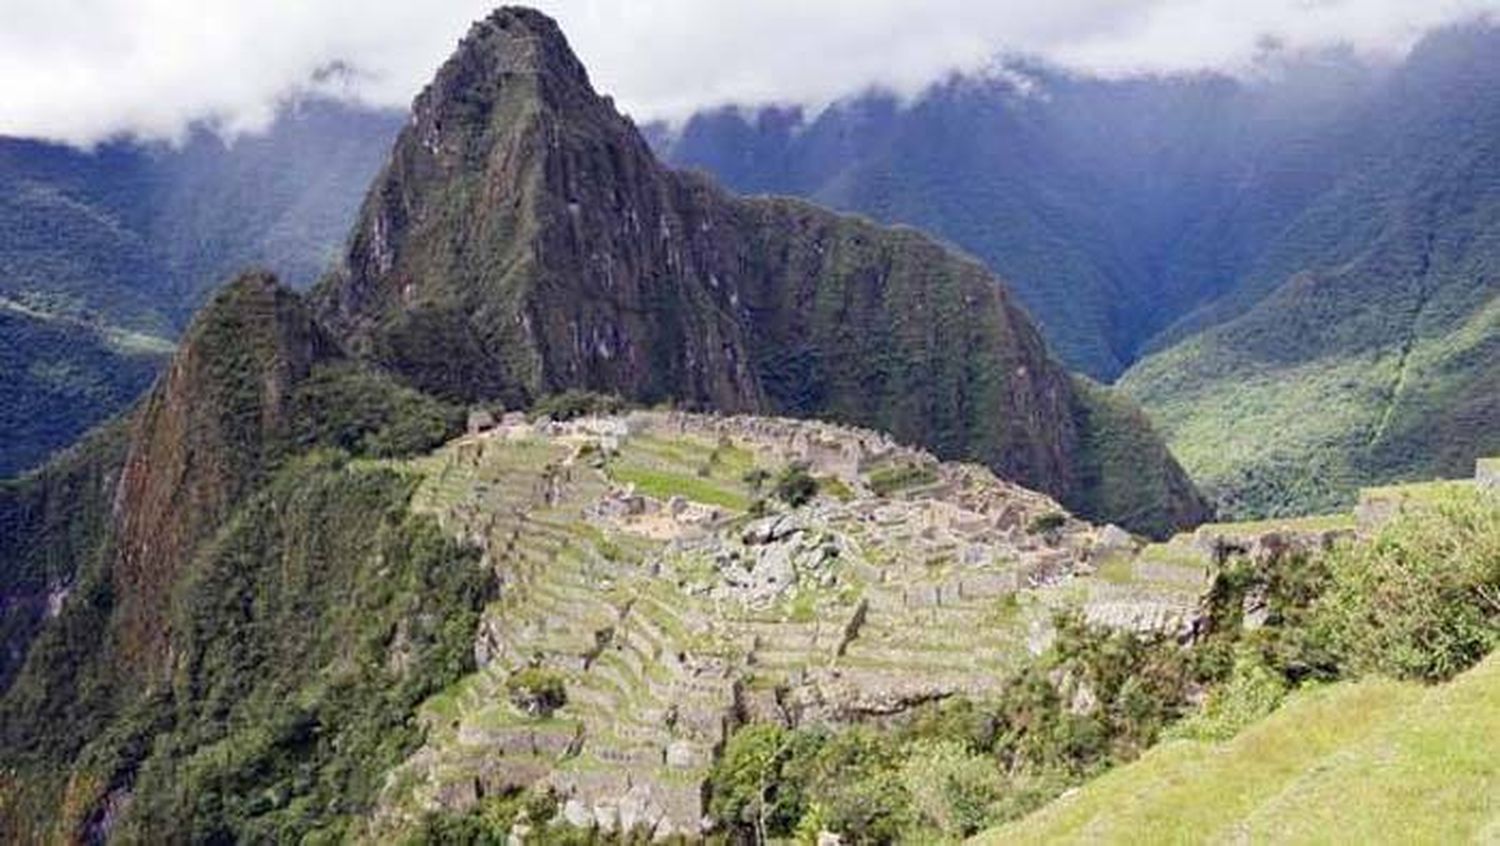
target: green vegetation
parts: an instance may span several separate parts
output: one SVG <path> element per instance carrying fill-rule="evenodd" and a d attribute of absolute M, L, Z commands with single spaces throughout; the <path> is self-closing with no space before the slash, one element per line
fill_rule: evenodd
<path fill-rule="evenodd" d="M 1355 529 L 1355 518 L 1351 510 L 1331 514 L 1295 517 L 1277 518 L 1229 523 L 1211 523 L 1199 527 L 1195 533 L 1202 535 L 1251 536 L 1275 531 L 1294 532 L 1314 532 Z"/>
<path fill-rule="evenodd" d="M 934 483 L 937 479 L 936 471 L 932 467 L 916 464 L 900 464 L 892 466 L 881 467 L 869 473 L 867 479 L 871 489 L 877 496 L 886 496 L 908 488 L 920 487 Z"/>
<path fill-rule="evenodd" d="M 124 462 L 128 431 L 123 421 L 115 421 L 86 436 L 80 443 L 54 458 L 45 468 L 27 476 L 0 482 L 0 582 L 0 596 L 8 597 L 0 613 L 0 691 L 6 690 L 25 653 L 25 648 L 42 621 L 49 594 L 75 584 L 80 574 L 94 569 L 107 548 L 114 502 L 114 480 Z"/>
<path fill-rule="evenodd" d="M 68 603 L 61 626 L 45 629 L 23 673 L 0 703 L 12 762 L 24 776 L 17 796 L 37 799 L 70 769 L 102 791 L 122 778 L 132 778 L 134 799 L 119 834 L 146 839 L 293 839 L 315 833 L 338 835 L 368 807 L 383 773 L 412 750 L 421 738 L 410 717 L 423 699 L 472 667 L 472 633 L 489 587 L 473 552 L 457 548 L 430 519 L 409 516 L 406 505 L 416 480 L 387 470 L 355 468 L 336 455 L 315 455 L 292 463 L 242 508 L 179 582 L 170 608 L 179 668 L 171 688 L 140 700 L 110 697 L 112 669 L 83 658 L 89 674 L 70 678 L 63 650 L 92 650 L 95 642 L 77 640 L 78 628 L 109 607 L 95 603 Z M 103 792 L 69 801 L 98 802 Z"/>
<path fill-rule="evenodd" d="M 537 667 L 526 667 L 512 674 L 506 681 L 506 689 L 512 703 L 531 716 L 546 718 L 568 701 L 563 677 L 555 671 Z"/>
<path fill-rule="evenodd" d="M 800 507 L 810 501 L 818 493 L 819 483 L 808 471 L 808 467 L 801 464 L 795 464 L 783 470 L 776 480 L 774 490 L 776 497 L 792 508 Z"/>
<path fill-rule="evenodd" d="M 146 390 L 171 351 L 153 347 L 123 346 L 100 327 L 85 323 L 44 317 L 12 309 L 0 298 L 0 412 L 0 479 L 39 466 L 49 455 L 74 443 L 88 430 L 129 406 Z"/>
<path fill-rule="evenodd" d="M 827 828 L 860 843 L 919 842 L 964 837 L 994 823 L 1020 815 L 1114 763 L 1134 759 L 1186 707 L 1189 685 L 1204 678 L 1190 651 L 1166 640 L 1151 640 L 1088 626 L 1074 616 L 1058 618 L 1058 636 L 1046 654 L 1011 677 L 998 698 L 981 702 L 959 698 L 923 707 L 888 732 L 860 726 L 843 729 L 790 729 L 753 723 L 733 734 L 711 777 L 711 814 L 731 831 L 774 837 L 806 836 Z"/>
<path fill-rule="evenodd" d="M 728 508 L 734 510 L 743 510 L 749 507 L 748 498 L 711 480 L 704 480 L 692 474 L 674 473 L 641 466 L 627 459 L 610 463 L 609 468 L 611 477 L 620 482 L 634 484 L 638 492 L 664 501 L 678 495 L 691 501 Z"/>
<path fill-rule="evenodd" d="M 622 484 L 633 484 L 639 493 L 664 501 L 676 496 L 695 502 L 739 512 L 750 508 L 754 482 L 764 485 L 765 479 L 756 475 L 752 469 L 754 459 L 746 451 L 723 444 L 713 445 L 691 439 L 674 440 L 650 437 L 632 437 L 619 454 L 611 457 L 604 468 L 611 479 Z"/>
<path fill-rule="evenodd" d="M 1143 761 L 1119 771 L 1142 773 L 1128 782 L 1108 774 L 1084 790 L 1101 798 L 1063 801 L 999 837 L 1093 839 L 1103 829 L 1110 840 L 1162 835 L 1140 821 L 1115 826 L 1109 810 L 1121 790 L 1131 791 L 1126 813 L 1179 815 L 1184 835 L 1211 818 L 1227 826 L 1241 810 L 1272 799 L 1299 773 L 1318 773 L 1373 728 L 1398 717 L 1384 704 L 1329 732 L 1282 714 L 1343 690 L 1398 691 L 1389 708 L 1404 708 L 1423 695 L 1389 683 L 1340 682 L 1380 673 L 1416 680 L 1444 680 L 1473 667 L 1500 642 L 1500 506 L 1492 493 L 1461 487 L 1418 498 L 1370 539 L 1348 542 L 1318 556 L 1289 555 L 1258 563 L 1234 558 L 1213 579 L 1203 631 L 1189 647 L 1091 627 L 1070 614 L 1056 620 L 1057 638 L 1041 657 L 1019 669 L 996 697 L 981 701 L 953 700 L 921 710 L 890 730 L 792 730 L 753 724 L 734 735 L 712 780 L 715 818 L 730 829 L 782 837 L 830 829 L 859 842 L 926 842 L 963 836 L 1034 811 L 1067 790 L 1146 754 Z M 1424 769 L 1459 741 L 1437 737 L 1431 749 L 1414 739 L 1413 760 L 1404 762 L 1433 793 L 1403 807 L 1441 800 L 1441 775 Z M 1500 782 L 1494 761 L 1465 752 L 1461 777 L 1480 785 Z M 837 739 L 846 778 L 836 783 L 816 779 L 821 754 Z M 1257 758 L 1245 765 L 1211 750 L 1217 742 Z M 1485 715 L 1461 729 L 1471 743 L 1488 729 Z M 1234 774 L 1247 766 L 1245 796 L 1235 796 Z M 1264 749 L 1267 725 L 1289 735 Z M 1484 821 L 1471 806 L 1456 830 Z M 1253 606 L 1263 614 L 1256 625 L 1246 625 L 1245 614 Z M 1213 775 L 1205 784 L 1198 767 Z"/>
<path fill-rule="evenodd" d="M 566 421 L 586 416 L 619 414 L 628 408 L 628 404 L 617 395 L 572 389 L 540 398 L 529 408 L 528 417 L 533 420 L 548 419 L 559 421 Z"/>
<path fill-rule="evenodd" d="M 1426 680 L 1445 679 L 1473 665 L 1500 644 L 1500 497 L 1472 491 L 1450 493 L 1422 506 L 1408 508 L 1368 543 L 1342 547 L 1327 557 L 1330 585 L 1319 603 L 1319 624 L 1327 629 L 1334 649 L 1347 656 L 1348 668 L 1356 674 L 1375 673 Z"/>
<path fill-rule="evenodd" d="M 1164 743 L 1134 763 L 1107 774 L 1022 821 L 985 835 L 979 842 L 1004 844 L 1201 842 L 1245 838 L 1254 842 L 1311 843 L 1336 839 L 1367 843 L 1483 841 L 1493 830 L 1500 773 L 1494 753 L 1494 738 L 1500 735 L 1500 658 L 1494 658 L 1452 681 L 1432 688 L 1375 679 L 1315 687 L 1296 693 L 1279 709 L 1226 742 L 1179 740 Z"/>
<path fill-rule="evenodd" d="M 1067 522 L 1067 516 L 1060 512 L 1053 511 L 1036 516 L 1029 521 L 1026 528 L 1027 532 L 1031 534 L 1047 534 L 1062 528 Z"/>
<path fill-rule="evenodd" d="M 177 145 L 140 144 L 124 139 L 93 151 L 9 137 L 0 140 L 0 478 L 40 465 L 50 453 L 70 445 L 90 428 L 128 409 L 167 362 L 173 341 L 217 284 L 248 266 L 268 266 L 299 288 L 325 269 L 401 121 L 393 116 L 310 97 L 280 115 L 267 131 L 228 145 L 207 130 L 194 130 Z"/>
<path fill-rule="evenodd" d="M 457 434 L 462 429 L 462 410 L 400 385 L 388 376 L 358 363 L 340 362 L 317 367 L 298 387 L 292 405 L 291 437 L 294 449 L 304 450 L 316 447 L 334 447 L 358 455 L 379 458 L 395 458 L 424 454 Z"/>
<path fill-rule="evenodd" d="M 1217 577 L 1211 596 L 1214 631 L 1198 649 L 1201 661 L 1231 668 L 1212 685 L 1201 709 L 1169 730 L 1175 739 L 1019 823 L 987 835 L 994 842 L 1138 842 L 1145 832 L 1157 839 L 1211 839 L 1229 834 L 1281 842 L 1323 839 L 1334 829 L 1357 840 L 1426 839 L 1448 842 L 1469 839 L 1493 824 L 1495 809 L 1487 800 L 1500 785 L 1500 770 L 1486 739 L 1500 729 L 1500 659 L 1485 660 L 1500 640 L 1500 504 L 1493 495 L 1468 487 L 1424 488 L 1374 536 L 1314 557 L 1290 557 L 1256 566 L 1236 561 Z M 1242 631 L 1237 618 L 1253 594 L 1265 605 L 1264 626 Z M 1441 683 L 1432 688 L 1378 680 L 1379 676 Z"/>
<path fill-rule="evenodd" d="M 1500 263 L 1500 251 L 1488 234 L 1500 221 L 1500 204 L 1487 176 L 1500 167 L 1500 152 L 1491 141 L 1500 125 L 1500 110 L 1464 77 L 1436 83 L 1464 64 L 1427 68 L 1418 85 L 1435 86 L 1427 97 L 1390 103 L 1378 153 L 1350 167 L 1329 191 L 1286 228 L 1255 277 L 1201 318 L 1214 326 L 1145 360 L 1126 375 L 1121 385 L 1149 410 L 1185 466 L 1230 517 L 1254 517 L 1322 511 L 1349 505 L 1360 487 L 1391 482 L 1470 475 L 1476 459 L 1500 451 L 1500 433 L 1492 424 L 1500 404 L 1500 305 L 1489 283 Z M 1477 43 L 1461 47 L 1472 57 L 1494 51 Z M 1424 112 L 1431 108 L 1452 109 L 1440 122 Z M 1420 223 L 1408 216 L 1420 208 Z"/>

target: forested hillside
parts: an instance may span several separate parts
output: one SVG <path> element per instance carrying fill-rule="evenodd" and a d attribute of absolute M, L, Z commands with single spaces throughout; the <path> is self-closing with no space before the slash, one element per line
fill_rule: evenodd
<path fill-rule="evenodd" d="M 1229 515 L 1292 513 L 1347 504 L 1360 484 L 1456 473 L 1500 443 L 1494 409 L 1496 275 L 1497 96 L 1494 89 L 1500 30 L 1475 24 L 1429 35 L 1399 67 L 1372 67 L 1339 53 L 1269 64 L 1247 80 L 1205 76 L 1100 81 L 1015 62 L 990 75 L 953 78 L 905 105 L 875 93 L 838 103 L 822 112 L 720 110 L 697 116 L 675 131 L 657 126 L 652 136 L 669 161 L 708 169 L 741 190 L 802 194 L 884 219 L 919 224 L 971 251 L 1008 280 L 1065 362 L 1123 385 L 1161 425 L 1190 472 Z"/>
<path fill-rule="evenodd" d="M 0 138 L 0 308 L 5 309 L 3 380 L 0 389 L 0 476 L 29 468 L 135 400 L 190 317 L 224 278 L 250 265 L 273 269 L 293 284 L 309 285 L 332 261 L 361 195 L 399 124 L 398 116 L 316 100 L 290 105 L 265 133 L 224 141 L 207 128 L 196 128 L 179 146 L 114 141 L 89 151 L 21 139 Z"/>

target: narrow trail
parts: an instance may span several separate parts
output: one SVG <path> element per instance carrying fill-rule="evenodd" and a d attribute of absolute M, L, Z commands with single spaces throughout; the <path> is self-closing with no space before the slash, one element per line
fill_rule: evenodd
<path fill-rule="evenodd" d="M 1418 327 L 1422 316 L 1433 294 L 1429 278 L 1432 260 L 1434 236 L 1428 232 L 1417 270 L 1416 279 L 1418 287 L 1416 301 L 1411 312 L 1398 354 L 1397 373 L 1390 388 L 1388 397 L 1378 423 L 1367 445 L 1371 448 L 1375 447 L 1385 436 L 1407 384 L 1410 367 L 1410 356 L 1417 340 Z"/>

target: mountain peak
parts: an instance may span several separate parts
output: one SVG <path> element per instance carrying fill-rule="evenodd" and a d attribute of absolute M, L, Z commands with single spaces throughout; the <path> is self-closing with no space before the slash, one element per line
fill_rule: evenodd
<path fill-rule="evenodd" d="M 1007 477 L 1141 530 L 1162 532 L 1201 517 L 1201 503 L 1148 428 L 1138 434 L 1155 448 L 1137 451 L 1124 466 L 1101 466 L 1099 425 L 1145 425 L 1095 407 L 1047 352 L 1039 333 L 1000 282 L 975 263 L 911 229 L 889 229 L 792 200 L 734 198 L 707 180 L 660 165 L 632 123 L 595 91 L 555 22 L 534 11 L 505 7 L 474 26 L 422 96 L 366 201 L 342 265 L 317 291 L 320 314 L 350 349 L 438 397 L 465 402 L 498 400 L 511 408 L 569 388 L 613 393 L 645 404 L 663 402 L 733 413 L 777 413 L 878 427 L 947 458 L 978 460 Z M 1095 478 L 1139 478 L 1145 471 L 1172 484 L 1138 493 L 1147 507 L 1099 507 Z"/>
<path fill-rule="evenodd" d="M 446 128 L 488 123 L 497 109 L 533 99 L 559 106 L 566 102 L 595 99 L 586 70 L 572 50 L 557 23 L 545 15 L 529 8 L 507 6 L 474 23 L 435 77 L 417 98 L 412 122 L 440 132 Z"/>

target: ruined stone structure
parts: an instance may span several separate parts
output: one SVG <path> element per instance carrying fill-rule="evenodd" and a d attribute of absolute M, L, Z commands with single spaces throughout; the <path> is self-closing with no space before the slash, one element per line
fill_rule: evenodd
<path fill-rule="evenodd" d="M 429 743 L 393 776 L 381 813 L 395 819 L 432 806 L 465 807 L 483 796 L 522 786 L 551 785 L 568 820 L 607 829 L 696 834 L 704 813 L 702 784 L 727 733 L 744 720 L 769 720 L 792 724 L 881 719 L 935 698 L 992 693 L 1020 662 L 1046 646 L 1054 612 L 1076 602 L 1095 621 L 1172 632 L 1189 631 L 1206 574 L 1202 567 L 1159 566 L 1152 577 L 1137 578 L 1132 561 L 1138 542 L 1115 527 L 1096 527 L 1071 517 L 1049 497 L 1006 483 L 978 466 L 947 464 L 875 432 L 810 421 L 634 411 L 626 416 L 531 422 L 509 417 L 490 431 L 460 440 L 434 456 L 418 501 L 452 532 L 480 544 L 503 584 L 501 599 L 485 615 L 475 647 L 480 670 L 429 716 Z M 563 677 L 568 702 L 545 720 L 517 711 L 504 694 L 505 679 L 524 667 L 542 667 Z M 772 475 L 796 463 L 821 480 L 821 495 L 796 509 L 757 496 L 746 471 L 757 467 Z"/>
<path fill-rule="evenodd" d="M 1500 456 L 1495 458 L 1481 459 L 1476 464 L 1475 481 L 1481 487 L 1491 489 L 1500 489 Z"/>

